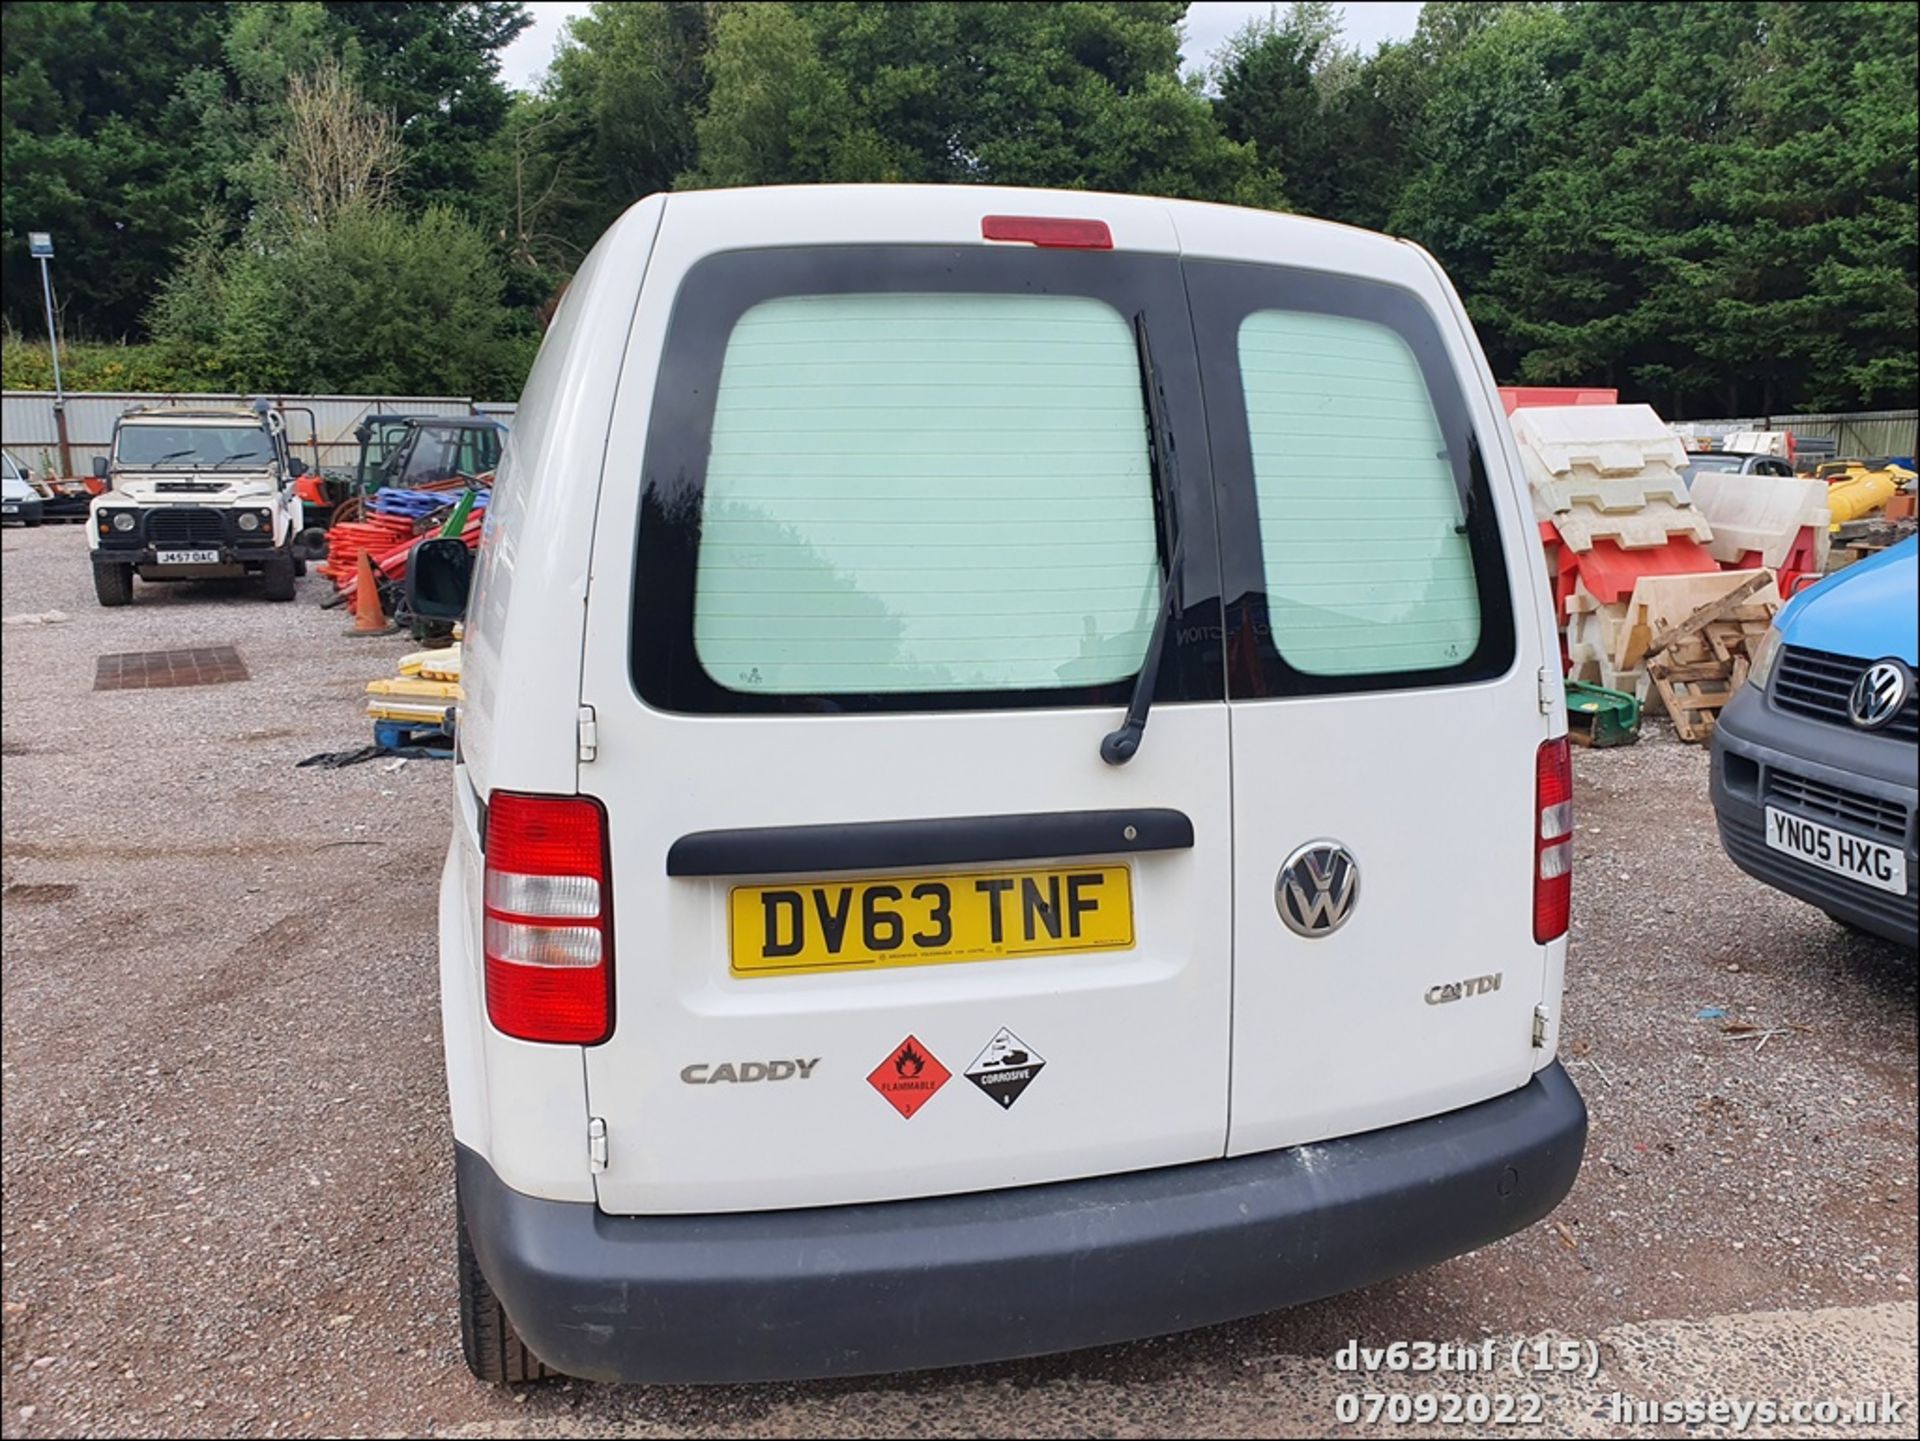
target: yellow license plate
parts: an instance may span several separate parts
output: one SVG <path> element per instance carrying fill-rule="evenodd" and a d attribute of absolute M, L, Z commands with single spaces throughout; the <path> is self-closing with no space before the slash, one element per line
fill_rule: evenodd
<path fill-rule="evenodd" d="M 745 976 L 981 961 L 1035 954 L 1125 949 L 1133 946 L 1130 871 L 1127 866 L 1090 866 L 734 887 L 729 896 L 732 973 Z"/>

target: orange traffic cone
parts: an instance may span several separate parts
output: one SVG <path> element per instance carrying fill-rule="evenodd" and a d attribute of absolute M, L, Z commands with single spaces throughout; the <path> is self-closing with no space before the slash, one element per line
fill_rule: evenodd
<path fill-rule="evenodd" d="M 397 631 L 398 627 L 390 623 L 381 606 L 377 579 L 369 550 L 362 549 L 359 556 L 354 598 L 355 623 L 346 634 L 353 636 L 389 635 Z"/>

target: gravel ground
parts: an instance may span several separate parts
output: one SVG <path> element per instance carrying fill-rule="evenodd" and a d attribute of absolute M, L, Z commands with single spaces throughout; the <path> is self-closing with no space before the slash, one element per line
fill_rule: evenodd
<path fill-rule="evenodd" d="M 247 586 L 141 587 L 128 611 L 95 606 L 79 531 L 52 527 L 4 534 L 4 1012 L 0 1014 L 4 1434 L 843 1434 L 1230 1435 L 1325 1431 L 1342 1390 L 1518 1391 L 1514 1377 L 1352 1378 L 1331 1365 L 1342 1343 L 1567 1336 L 1592 1345 L 1598 1374 L 1553 1383 L 1542 1423 L 1503 1434 L 1651 1434 L 1610 1420 L 1609 1399 L 1915 1396 L 1916 964 L 1898 948 L 1856 937 L 1732 869 L 1714 842 L 1703 752 L 1656 725 L 1636 748 L 1577 754 L 1578 866 L 1563 1052 L 1593 1111 L 1588 1158 L 1575 1192 L 1547 1223 L 1469 1256 L 1347 1297 L 1180 1337 L 1037 1361 L 872 1381 L 695 1390 L 561 1385 L 505 1394 L 474 1384 L 459 1361 L 451 1250 L 451 1178 L 434 976 L 433 897 L 447 829 L 448 773 L 435 761 L 299 771 L 296 759 L 365 741 L 360 689 L 409 647 L 403 639 L 348 640 L 313 576 L 294 605 L 268 605 Z M 97 654 L 233 643 L 253 679 L 204 689 L 91 691 Z M 1844 1434 L 1912 1434 L 1908 1420 Z M 1653 1434 L 1727 1434 L 1710 1426 L 1654 1428 Z"/>

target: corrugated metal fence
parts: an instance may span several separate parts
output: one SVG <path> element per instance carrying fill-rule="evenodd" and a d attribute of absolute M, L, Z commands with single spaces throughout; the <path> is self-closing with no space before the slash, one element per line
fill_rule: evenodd
<path fill-rule="evenodd" d="M 1720 436 L 1739 430 L 1791 430 L 1797 438 L 1832 440 L 1839 458 L 1878 458 L 1890 456 L 1914 456 L 1920 432 L 1920 409 L 1850 413 L 1794 414 L 1687 422 L 1701 435 Z"/>
<path fill-rule="evenodd" d="M 480 412 L 510 423 L 515 407 L 510 403 L 475 403 L 467 397 L 270 395 L 265 398 L 283 413 L 295 454 L 318 467 L 352 469 L 359 451 L 353 428 L 368 414 L 470 415 Z M 74 472 L 90 474 L 94 457 L 108 454 L 115 420 L 127 410 L 142 406 L 225 406 L 250 404 L 254 396 L 206 393 L 152 394 L 128 393 L 77 393 L 66 396 L 65 410 Z M 57 468 L 58 438 L 51 392 L 7 391 L 0 395 L 0 442 L 22 463 L 37 473 L 42 469 L 42 454 Z"/>

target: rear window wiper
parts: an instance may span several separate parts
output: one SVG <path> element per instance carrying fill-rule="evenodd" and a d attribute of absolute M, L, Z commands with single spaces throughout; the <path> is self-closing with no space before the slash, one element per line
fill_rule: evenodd
<path fill-rule="evenodd" d="M 1152 359 L 1145 314 L 1137 313 L 1133 321 L 1147 414 L 1150 465 L 1171 543 L 1157 611 L 1147 647 L 1122 724 L 1103 738 L 1099 754 L 1108 765 L 1123 765 L 1138 752 L 1157 684 L 1157 674 L 1170 623 L 1178 606 L 1182 571 L 1182 539 L 1177 520 L 1174 445 L 1165 423 L 1164 394 Z"/>

